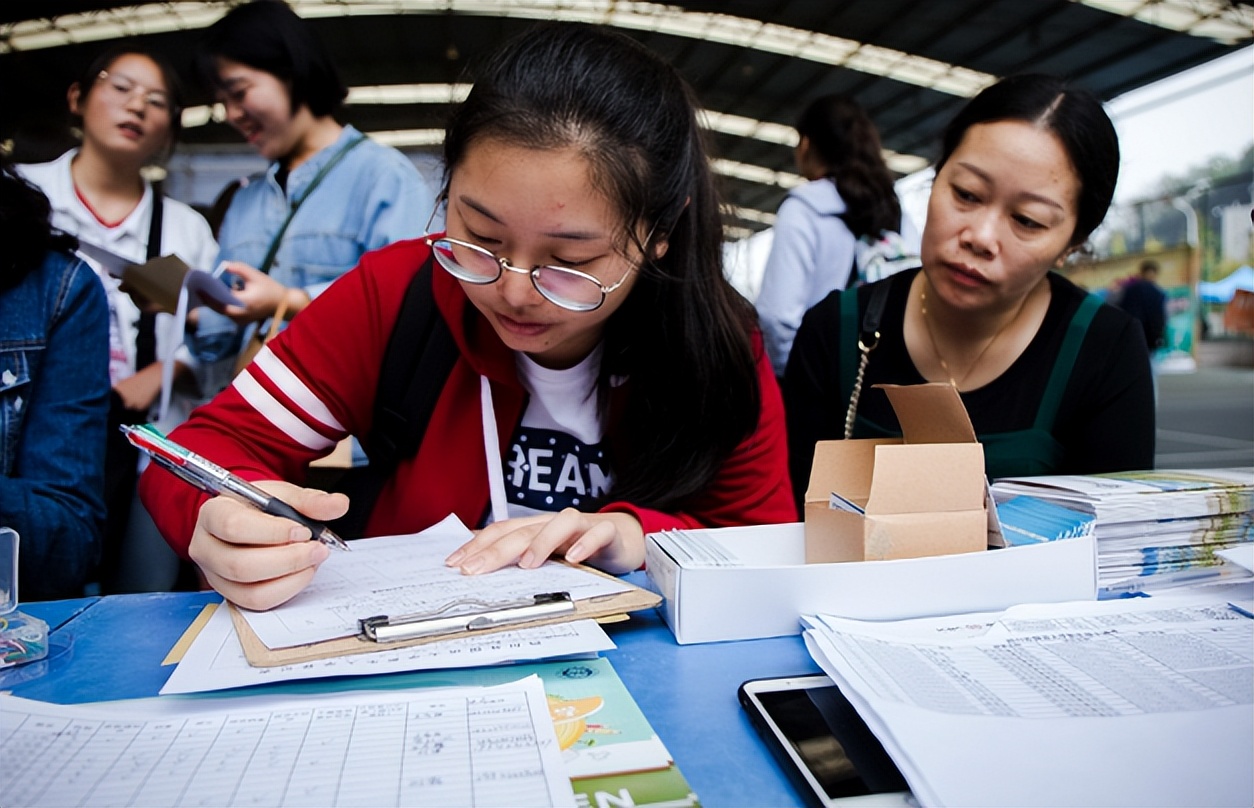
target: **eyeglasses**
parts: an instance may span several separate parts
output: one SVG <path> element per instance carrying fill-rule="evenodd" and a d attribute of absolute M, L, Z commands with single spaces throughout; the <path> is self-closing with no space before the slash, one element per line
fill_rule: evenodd
<path fill-rule="evenodd" d="M 507 261 L 484 248 L 458 239 L 446 238 L 435 239 L 427 238 L 426 242 L 431 248 L 438 263 L 454 277 L 472 284 L 484 285 L 493 283 L 499 279 L 504 271 L 528 274 L 535 289 L 546 299 L 564 309 L 580 312 L 589 312 L 598 309 L 604 302 L 606 295 L 618 289 L 626 280 L 628 275 L 635 267 L 630 267 L 618 281 L 608 286 L 603 286 L 598 278 L 580 271 L 564 267 L 541 265 L 528 269 L 511 265 Z"/>
<path fill-rule="evenodd" d="M 157 111 L 170 112 L 172 106 L 169 95 L 163 91 L 150 89 L 128 77 L 124 75 L 101 70 L 96 79 L 103 82 L 118 97 L 128 99 L 138 90 L 144 102 L 147 106 Z"/>
<path fill-rule="evenodd" d="M 578 270 L 558 266 L 542 265 L 528 269 L 511 265 L 507 260 L 482 247 L 459 239 L 426 237 L 424 241 L 430 246 L 437 263 L 456 278 L 471 284 L 484 285 L 496 282 L 504 271 L 528 274 L 536 291 L 547 300 L 564 309 L 579 312 L 589 312 L 600 308 L 608 294 L 619 288 L 636 267 L 630 266 L 617 282 L 605 287 L 597 277 Z"/>

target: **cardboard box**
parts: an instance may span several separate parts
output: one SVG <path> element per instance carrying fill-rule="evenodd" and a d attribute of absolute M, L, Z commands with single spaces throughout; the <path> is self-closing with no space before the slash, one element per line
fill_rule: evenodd
<path fill-rule="evenodd" d="M 860 439 L 818 442 L 804 506 L 806 563 L 820 563 L 899 559 L 982 551 L 990 545 L 990 520 L 983 452 L 957 391 L 949 384 L 935 383 L 909 386 L 876 385 L 888 395 L 904 433 L 901 439 Z"/>
<path fill-rule="evenodd" d="M 1097 592 L 1095 546 L 1092 534 L 1034 545 L 911 559 L 819 564 L 805 564 L 806 542 L 802 523 L 686 531 L 648 535 L 646 542 L 646 569 L 654 589 L 665 598 L 663 616 L 681 644 L 792 635 L 800 633 L 799 617 L 803 614 L 825 613 L 858 619 L 883 620 L 998 610 L 1020 603 L 1095 599 Z"/>

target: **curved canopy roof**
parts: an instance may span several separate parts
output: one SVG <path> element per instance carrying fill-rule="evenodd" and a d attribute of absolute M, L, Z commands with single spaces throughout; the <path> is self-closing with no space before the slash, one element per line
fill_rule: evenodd
<path fill-rule="evenodd" d="M 436 149 L 449 107 L 466 92 L 467 68 L 505 39 L 540 19 L 567 19 L 603 23 L 620 28 L 672 62 L 691 83 L 707 112 L 706 122 L 728 209 L 727 224 L 743 233 L 768 226 L 787 188 L 799 182 L 792 160 L 793 119 L 812 98 L 831 92 L 850 93 L 866 107 L 879 128 L 891 168 L 905 174 L 929 163 L 940 128 L 965 100 L 1001 76 L 1028 71 L 1061 74 L 1107 99 L 1227 53 L 1254 39 L 1254 8 L 1249 0 L 696 0 L 668 3 L 558 0 L 290 0 L 327 43 L 353 92 L 341 117 L 393 145 Z M 66 147 L 65 89 L 107 40 L 132 36 L 167 54 L 187 77 L 198 32 L 223 14 L 234 2 L 108 2 L 104 0 L 10 0 L 0 5 L 0 80 L 6 113 L 0 123 L 0 137 L 13 140 L 17 159 L 46 159 Z M 205 107 L 187 111 L 185 143 L 238 143 L 238 138 Z M 192 93 L 194 102 L 207 103 L 204 93 Z"/>

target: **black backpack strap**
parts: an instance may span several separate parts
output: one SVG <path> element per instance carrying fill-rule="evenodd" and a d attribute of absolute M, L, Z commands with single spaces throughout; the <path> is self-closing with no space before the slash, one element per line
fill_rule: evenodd
<path fill-rule="evenodd" d="M 362 445 L 370 462 L 367 467 L 351 470 L 336 488 L 350 497 L 349 513 L 333 523 L 333 530 L 349 539 L 361 537 L 381 491 L 401 461 L 416 454 L 444 386 L 460 353 L 449 329 L 436 305 L 433 290 L 434 265 L 430 257 L 409 284 L 385 352 L 376 392 L 371 430 Z"/>

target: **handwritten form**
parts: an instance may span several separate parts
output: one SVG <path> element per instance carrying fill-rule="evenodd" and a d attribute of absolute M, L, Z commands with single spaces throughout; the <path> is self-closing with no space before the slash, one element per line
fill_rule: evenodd
<path fill-rule="evenodd" d="M 1017 606 L 988 621 L 986 614 L 878 624 L 826 616 L 807 618 L 806 643 L 816 661 L 836 681 L 898 765 L 918 800 L 924 805 L 1251 805 L 1254 801 L 1254 621 L 1229 608 L 1226 597 L 1200 590 L 1198 594 L 1100 602 Z"/>
<path fill-rule="evenodd" d="M 6 805 L 39 806 L 355 806 L 574 806 L 575 799 L 561 759 L 541 680 L 534 676 L 511 684 L 486 688 L 457 688 L 390 693 L 353 693 L 318 697 L 135 701 L 107 708 L 96 705 L 65 707 L 0 695 L 0 790 Z"/>
<path fill-rule="evenodd" d="M 211 691 L 291 680 L 450 668 L 460 668 L 598 652 L 616 647 L 596 621 L 585 620 L 447 640 L 434 643 L 269 667 L 253 667 L 247 661 L 225 605 L 219 605 L 160 691 L 162 695 Z"/>
<path fill-rule="evenodd" d="M 372 538 L 354 541 L 350 553 L 333 553 L 319 569 L 312 583 L 292 600 L 267 612 L 241 612 L 259 638 L 268 648 L 283 648 L 357 634 L 359 619 L 372 616 L 430 612 L 462 599 L 492 603 L 528 597 L 542 593 L 567 591 L 575 601 L 627 591 L 629 587 L 617 580 L 551 561 L 534 570 L 509 567 L 484 575 L 466 576 L 444 564 L 444 559 L 473 536 L 454 515 L 417 535 Z"/>

